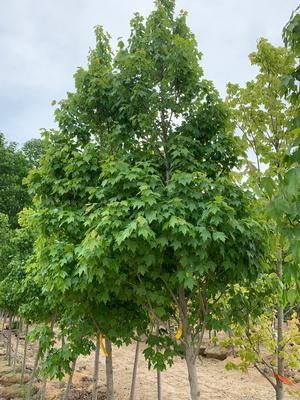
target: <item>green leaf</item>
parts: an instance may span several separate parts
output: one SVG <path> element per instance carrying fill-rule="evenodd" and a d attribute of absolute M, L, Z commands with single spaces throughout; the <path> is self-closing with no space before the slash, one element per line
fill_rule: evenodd
<path fill-rule="evenodd" d="M 212 234 L 213 240 L 216 241 L 222 241 L 220 242 L 225 243 L 226 239 L 226 235 L 222 232 L 214 231 Z"/>

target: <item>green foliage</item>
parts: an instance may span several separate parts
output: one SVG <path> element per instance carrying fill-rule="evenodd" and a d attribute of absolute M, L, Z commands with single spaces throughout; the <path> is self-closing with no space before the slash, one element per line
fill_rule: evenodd
<path fill-rule="evenodd" d="M 174 357 L 181 353 L 184 354 L 184 350 L 183 346 L 177 343 L 175 339 L 169 336 L 167 331 L 160 330 L 160 335 L 149 335 L 147 339 L 147 346 L 143 353 L 144 353 L 145 358 L 148 362 L 148 366 L 149 370 L 152 367 L 160 371 L 165 370 L 168 366 L 172 366 L 174 362 Z"/>
<path fill-rule="evenodd" d="M 9 219 L 7 215 L 0 213 L 0 281 L 7 275 L 8 271 L 8 266 L 13 250 L 12 242 L 13 232 L 9 224 Z"/>
<path fill-rule="evenodd" d="M 75 75 L 75 92 L 68 94 L 55 111 L 59 129 L 45 132 L 46 152 L 38 169 L 32 170 L 28 182 L 37 208 L 31 224 L 37 235 L 32 268 L 40 285 L 51 295 L 62 299 L 67 310 L 73 305 L 78 316 L 91 321 L 96 334 L 103 333 L 116 343 L 129 342 L 136 333 L 149 335 L 146 356 L 151 365 L 162 370 L 176 353 L 182 355 L 189 347 L 196 358 L 202 330 L 213 321 L 221 327 L 226 325 L 226 319 L 216 322 L 214 312 L 220 296 L 235 283 L 254 279 L 261 270 L 263 229 L 253 215 L 255 200 L 252 195 L 233 182 L 230 173 L 239 163 L 241 141 L 234 135 L 227 108 L 210 82 L 202 78 L 203 73 L 199 63 L 201 56 L 194 37 L 186 23 L 186 12 L 174 16 L 174 1 L 156 1 L 156 9 L 145 19 L 136 13 L 131 22 L 131 33 L 127 44 L 120 41 L 115 55 L 110 48 L 109 37 L 100 26 L 95 28 L 96 46 L 89 54 L 87 69 L 79 68 Z M 185 326 L 181 346 L 176 346 L 169 333 L 154 336 L 148 326 L 160 321 L 162 325 L 171 318 L 181 319 Z M 187 313 L 183 315 L 181 301 L 187 305 Z M 55 360 L 65 357 L 55 352 Z"/>
<path fill-rule="evenodd" d="M 226 107 L 220 99 L 211 82 L 202 79 L 202 70 L 199 66 L 200 55 L 194 36 L 186 25 L 186 12 L 174 17 L 174 2 L 161 1 L 145 21 L 138 13 L 131 21 L 131 34 L 127 45 L 120 41 L 117 53 L 113 54 L 109 45 L 109 36 L 99 27 L 95 28 L 96 48 L 90 51 L 87 70 L 80 68 L 75 75 L 75 93 L 70 93 L 55 111 L 60 130 L 46 133 L 47 151 L 40 168 L 32 172 L 30 179 L 31 190 L 36 196 L 37 211 L 34 223 L 40 234 L 35 246 L 40 280 L 48 290 L 61 292 L 66 296 L 85 296 L 85 301 L 94 304 L 94 317 L 101 331 L 106 332 L 107 321 L 106 306 L 110 311 L 110 338 L 116 328 L 120 337 L 125 338 L 113 309 L 144 310 L 138 316 L 145 326 L 147 312 L 152 320 L 166 320 L 178 313 L 178 288 L 183 285 L 189 304 L 189 325 L 196 343 L 210 313 L 208 300 L 213 304 L 219 293 L 226 290 L 228 284 L 255 277 L 260 268 L 262 229 L 252 216 L 251 209 L 254 199 L 230 180 L 230 171 L 239 164 L 240 142 L 233 134 Z M 161 368 L 164 357 L 169 360 L 173 352 L 167 352 L 165 347 L 165 356 L 153 352 L 153 364 Z M 130 326 L 127 335 L 132 335 L 134 326 Z"/>
<path fill-rule="evenodd" d="M 283 87 L 287 100 L 295 106 L 296 114 L 291 122 L 290 131 L 290 135 L 295 138 L 285 158 L 287 171 L 282 180 L 280 193 L 274 200 L 272 210 L 280 224 L 283 233 L 289 238 L 290 244 L 290 249 L 293 259 L 292 269 L 295 280 L 299 282 L 300 273 L 298 268 L 300 256 L 300 238 L 299 234 L 300 214 L 300 181 L 299 168 L 300 154 L 299 150 L 300 136 L 300 107 L 299 96 L 300 68 L 298 63 L 295 68 L 291 69 L 288 74 L 282 78 Z M 290 20 L 285 27 L 283 31 L 283 36 L 286 46 L 292 50 L 299 61 L 300 53 L 299 42 L 300 44 L 300 16 L 297 12 L 299 8 L 293 13 Z"/>
<path fill-rule="evenodd" d="M 283 38 L 285 45 L 293 51 L 295 55 L 299 61 L 300 53 L 300 21 L 299 6 L 292 14 L 290 19 L 286 25 L 283 30 Z M 290 70 L 287 74 L 283 76 L 282 81 L 285 91 L 288 96 L 290 101 L 299 105 L 299 91 L 300 71 L 300 67 L 298 63 L 295 68 Z M 298 113 L 295 125 L 299 127 L 300 119 L 300 115 Z"/>
<path fill-rule="evenodd" d="M 290 102 L 286 102 L 282 90 L 281 76 L 289 72 L 295 64 L 295 56 L 290 50 L 280 47 L 276 48 L 262 37 L 258 42 L 257 51 L 249 55 L 251 63 L 259 68 L 259 73 L 254 80 L 247 82 L 243 89 L 234 84 L 228 84 L 228 94 L 227 101 L 231 108 L 233 119 L 240 131 L 247 148 L 252 150 L 256 159 L 255 164 L 247 158 L 246 171 L 250 177 L 250 182 L 254 187 L 261 176 L 273 179 L 273 185 L 278 185 L 278 175 L 284 173 L 283 159 L 288 148 L 292 143 L 294 138 L 292 134 L 286 135 L 291 120 L 295 114 L 295 107 Z"/>
<path fill-rule="evenodd" d="M 17 221 L 17 214 L 25 207 L 30 205 L 30 199 L 25 186 L 21 183 L 32 167 L 38 165 L 38 161 L 44 151 L 44 145 L 42 139 L 34 139 L 30 140 L 23 145 L 22 149 L 19 149 L 16 143 L 8 143 L 5 139 L 4 135 L 0 131 L 0 213 L 3 213 L 9 216 L 9 222 L 14 229 L 18 226 Z"/>
<path fill-rule="evenodd" d="M 245 89 L 229 83 L 227 103 L 231 106 L 233 119 L 243 136 L 245 147 L 254 153 L 255 162 L 249 160 L 249 155 L 245 161 L 247 182 L 260 200 L 260 212 L 269 226 L 268 235 L 265 239 L 268 249 L 265 266 L 266 274 L 262 276 L 266 284 L 255 288 L 245 289 L 241 297 L 248 306 L 245 311 L 245 324 L 233 325 L 234 337 L 232 344 L 238 345 L 242 362 L 238 367 L 245 371 L 252 364 L 272 385 L 277 393 L 282 384 L 278 378 L 272 379 L 275 372 L 282 374 L 285 367 L 295 367 L 293 361 L 298 357 L 297 336 L 294 328 L 283 333 L 283 320 L 284 308 L 289 306 L 293 309 L 299 298 L 297 292 L 299 272 L 298 257 L 299 240 L 296 233 L 298 224 L 298 202 L 295 198 L 299 195 L 298 170 L 294 169 L 288 172 L 286 160 L 288 150 L 294 158 L 295 147 L 294 142 L 298 130 L 290 130 L 299 112 L 295 96 L 287 96 L 287 92 L 294 89 L 288 76 L 295 68 L 296 55 L 288 48 L 276 48 L 265 39 L 259 39 L 256 52 L 249 55 L 250 61 L 259 68 L 259 73 L 254 80 L 247 82 Z M 276 314 L 278 319 L 277 338 L 272 327 L 272 320 Z M 265 299 L 265 304 L 260 308 L 265 311 L 260 315 L 255 312 L 260 303 L 259 299 Z M 289 349 L 287 344 L 290 339 L 294 348 Z M 289 84 L 289 89 L 283 90 L 283 83 Z M 290 338 L 293 331 L 295 342 Z M 236 368 L 232 363 L 229 368 Z M 286 223 L 291 222 L 293 227 Z"/>
<path fill-rule="evenodd" d="M 26 265 L 32 253 L 32 245 L 34 240 L 34 236 L 32 231 L 28 225 L 30 217 L 33 211 L 30 209 L 25 209 L 19 214 L 18 223 L 20 228 L 13 231 L 7 226 L 6 236 L 2 229 L 1 239 L 3 240 L 4 244 L 1 250 L 5 256 L 2 264 L 0 284 L 0 308 L 12 314 L 24 316 L 26 320 L 42 321 L 45 316 L 44 304 L 45 297 L 41 292 L 41 288 L 37 286 L 32 275 L 26 273 Z M 52 307 L 48 305 L 47 310 L 49 311 Z M 8 220 L 6 217 L 6 224 L 8 224 Z"/>
<path fill-rule="evenodd" d="M 29 165 L 21 151 L 17 147 L 16 143 L 6 143 L 3 133 L 0 133 L 0 212 L 9 216 L 9 221 L 14 229 L 17 225 L 17 213 L 25 206 L 29 204 L 30 200 L 26 189 L 22 184 L 22 180 L 27 174 L 29 169 Z"/>
<path fill-rule="evenodd" d="M 38 167 L 40 163 L 40 160 L 44 153 L 45 149 L 44 143 L 42 139 L 31 139 L 24 143 L 22 147 L 22 151 L 26 159 L 32 167 Z"/>
<path fill-rule="evenodd" d="M 277 369 L 277 355 L 279 351 L 285 362 L 285 367 L 287 371 L 298 370 L 300 363 L 300 344 L 299 321 L 296 314 L 293 314 L 291 320 L 288 321 L 283 341 L 278 344 L 275 330 L 273 326 L 274 316 L 268 312 L 264 312 L 259 318 L 254 321 L 249 321 L 246 332 L 241 325 L 236 324 L 231 327 L 231 336 L 220 343 L 224 346 L 234 346 L 236 352 L 240 359 L 237 363 L 232 361 L 226 364 L 226 369 L 238 369 L 246 373 L 253 365 L 269 379 L 274 385 L 276 381 L 274 375 Z"/>

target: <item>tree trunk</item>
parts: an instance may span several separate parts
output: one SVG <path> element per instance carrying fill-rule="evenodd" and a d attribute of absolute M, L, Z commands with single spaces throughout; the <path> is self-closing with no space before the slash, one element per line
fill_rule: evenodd
<path fill-rule="evenodd" d="M 157 396 L 158 400 L 162 400 L 162 384 L 161 375 L 161 371 L 157 370 Z M 159 324 L 157 321 L 156 328 L 156 334 L 158 337 L 159 333 Z M 159 347 L 156 347 L 156 351 L 159 351 Z"/>
<path fill-rule="evenodd" d="M 136 345 L 134 364 L 133 369 L 133 370 L 131 387 L 130 398 L 129 400 L 134 400 L 135 398 L 136 381 L 137 373 L 138 362 L 139 354 L 140 341 L 138 339 Z"/>
<path fill-rule="evenodd" d="M 191 399 L 194 400 L 199 400 L 200 398 L 200 389 L 199 391 L 197 372 L 196 365 L 196 361 L 194 357 L 193 351 L 191 347 L 187 347 L 186 350 L 186 358 L 185 356 L 188 372 L 188 377 L 190 388 Z"/>
<path fill-rule="evenodd" d="M 198 385 L 198 381 L 196 365 L 197 355 L 199 354 L 195 354 L 195 350 L 193 348 L 191 329 L 188 322 L 188 311 L 187 302 L 183 285 L 179 285 L 179 310 L 183 331 L 185 350 L 185 358 L 188 371 L 188 376 L 190 388 L 191 400 L 200 400 L 200 390 Z"/>
<path fill-rule="evenodd" d="M 157 370 L 157 396 L 158 400 L 162 400 L 162 386 L 161 375 L 161 371 Z"/>
<path fill-rule="evenodd" d="M 114 400 L 114 394 L 113 375 L 113 371 L 112 352 L 112 347 L 110 339 L 107 337 L 105 337 L 105 344 L 108 355 L 106 358 L 106 373 L 107 393 L 107 400 Z"/>
<path fill-rule="evenodd" d="M 46 392 L 47 380 L 47 376 L 46 376 L 44 377 L 43 378 L 42 385 L 40 391 L 40 400 L 45 400 Z"/>
<path fill-rule="evenodd" d="M 98 381 L 99 373 L 99 356 L 100 352 L 99 333 L 96 337 L 96 346 L 95 355 L 94 366 L 93 381 L 92 396 L 92 400 L 97 400 Z"/>
<path fill-rule="evenodd" d="M 62 335 L 61 340 L 61 347 L 63 348 L 65 344 L 65 337 L 66 336 Z"/>
<path fill-rule="evenodd" d="M 277 310 L 277 373 L 282 376 L 284 376 L 284 359 L 280 356 L 280 352 L 281 352 L 283 348 L 282 344 L 284 336 L 284 309 L 282 305 L 280 305 Z M 276 381 L 276 400 L 283 400 L 284 396 L 284 389 L 283 382 L 278 379 Z M 282 250 L 280 247 L 277 263 L 277 267 L 276 271 L 277 275 L 281 282 L 283 277 L 282 258 Z"/>
<path fill-rule="evenodd" d="M 6 320 L 6 314 L 3 315 L 3 320 L 2 331 L 4 331 Z"/>
<path fill-rule="evenodd" d="M 12 327 L 12 317 L 10 314 L 9 319 L 9 330 L 8 335 L 7 348 L 8 364 L 10 367 L 11 363 L 11 347 Z"/>
<path fill-rule="evenodd" d="M 32 372 L 30 381 L 28 383 L 26 394 L 26 400 L 30 400 L 31 398 L 32 387 L 35 377 L 36 371 L 37 369 L 40 356 L 40 345 L 39 343 L 36 355 Z"/>
<path fill-rule="evenodd" d="M 75 359 L 72 364 L 72 369 L 68 379 L 67 385 L 63 396 L 62 399 L 63 400 L 68 400 L 69 394 L 71 388 L 73 376 L 75 371 L 76 364 L 76 360 L 78 359 Z"/>
<path fill-rule="evenodd" d="M 25 330 L 25 334 L 24 349 L 22 365 L 21 378 L 21 383 L 25 382 L 24 381 L 24 375 L 26 367 L 26 359 L 27 353 L 28 343 L 26 339 L 28 334 L 28 324 L 26 324 Z"/>
<path fill-rule="evenodd" d="M 20 323 L 18 329 L 17 333 L 16 344 L 14 358 L 13 367 L 13 371 L 15 374 L 16 370 L 16 366 L 18 354 L 19 341 L 20 333 Z"/>
<path fill-rule="evenodd" d="M 40 396 L 40 400 L 45 400 L 46 394 L 47 379 L 47 375 L 45 375 L 43 379 L 41 390 Z M 54 320 L 51 321 L 50 330 L 52 334 L 53 332 L 54 324 Z M 45 359 L 47 359 L 49 353 L 49 349 L 48 348 L 45 355 Z"/>
<path fill-rule="evenodd" d="M 284 391 L 282 383 L 284 382 L 279 381 L 281 384 L 282 385 L 278 385 L 278 381 L 277 381 L 276 388 L 276 400 L 283 400 L 284 398 Z"/>
<path fill-rule="evenodd" d="M 19 320 L 19 328 L 18 326 L 19 333 L 21 336 L 23 329 L 23 320 L 21 317 Z"/>

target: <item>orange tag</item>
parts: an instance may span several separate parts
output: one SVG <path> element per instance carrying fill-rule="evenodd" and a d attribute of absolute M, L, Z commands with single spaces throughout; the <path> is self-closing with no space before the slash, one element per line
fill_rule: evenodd
<path fill-rule="evenodd" d="M 293 385 L 294 383 L 294 382 L 276 373 L 274 373 L 275 378 L 276 378 L 284 383 L 288 385 Z"/>

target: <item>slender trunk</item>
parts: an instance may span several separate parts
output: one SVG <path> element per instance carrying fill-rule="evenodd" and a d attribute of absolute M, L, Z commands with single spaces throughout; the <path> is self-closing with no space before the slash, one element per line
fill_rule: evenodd
<path fill-rule="evenodd" d="M 22 366 L 21 377 L 21 383 L 25 382 L 24 381 L 24 375 L 26 367 L 26 359 L 27 353 L 28 343 L 26 339 L 27 339 L 28 331 L 28 324 L 26 324 L 25 331 L 24 349 L 23 356 Z"/>
<path fill-rule="evenodd" d="M 188 376 L 190 388 L 191 400 L 200 400 L 200 391 L 198 383 L 196 364 L 197 356 L 193 347 L 193 343 L 192 339 L 191 328 L 188 322 L 188 311 L 187 302 L 183 285 L 179 285 L 179 309 L 183 330 L 185 350 L 185 358 L 188 371 Z"/>
<path fill-rule="evenodd" d="M 188 372 L 188 377 L 190 388 L 191 399 L 194 400 L 199 400 L 200 398 L 200 392 L 198 384 L 198 379 L 197 375 L 196 362 L 193 352 L 193 350 L 191 346 L 187 346 L 186 349 L 186 358 L 185 356 Z"/>
<path fill-rule="evenodd" d="M 277 373 L 282 376 L 284 376 L 284 359 L 279 355 L 283 349 L 283 345 L 282 345 L 284 337 L 284 309 L 281 303 L 277 310 Z M 283 277 L 282 254 L 282 248 L 280 248 L 277 263 L 276 273 L 281 282 Z M 277 379 L 276 386 L 276 400 L 284 400 L 284 389 L 283 382 Z"/>
<path fill-rule="evenodd" d="M 42 384 L 40 390 L 40 400 L 45 400 L 46 392 L 47 380 L 47 376 L 44 376 L 42 382 Z"/>
<path fill-rule="evenodd" d="M 61 347 L 63 348 L 65 344 L 65 337 L 66 336 L 62 335 L 61 340 Z"/>
<path fill-rule="evenodd" d="M 9 345 L 9 340 L 8 335 L 6 338 L 5 336 L 6 342 L 6 358 L 8 361 L 8 355 L 9 349 L 8 351 Z"/>
<path fill-rule="evenodd" d="M 6 314 L 3 315 L 3 320 L 2 331 L 4 331 L 6 320 Z"/>
<path fill-rule="evenodd" d="M 130 398 L 129 400 L 134 400 L 135 398 L 136 381 L 137 373 L 138 362 L 139 354 L 140 341 L 138 340 L 137 340 L 135 352 L 135 356 L 133 370 L 131 387 Z"/>
<path fill-rule="evenodd" d="M 72 364 L 72 369 L 68 379 L 66 388 L 64 394 L 62 398 L 62 400 L 68 400 L 69 396 L 70 388 L 71 390 L 72 381 L 75 370 L 76 364 L 76 360 L 78 359 L 75 359 Z"/>
<path fill-rule="evenodd" d="M 161 371 L 157 370 L 157 396 L 158 400 L 162 400 L 162 384 L 161 375 Z"/>
<path fill-rule="evenodd" d="M 107 393 L 107 400 L 114 400 L 114 394 L 113 375 L 113 371 L 112 352 L 112 347 L 110 339 L 107 337 L 105 337 L 105 344 L 106 350 L 108 354 L 106 358 L 106 373 Z"/>
<path fill-rule="evenodd" d="M 47 379 L 47 375 L 45 375 L 43 379 L 41 390 L 40 396 L 40 400 L 45 400 L 46 394 Z M 52 320 L 51 323 L 50 328 L 52 334 L 53 332 L 54 324 L 54 320 Z M 48 348 L 45 355 L 45 359 L 47 359 L 49 353 L 49 349 Z"/>
<path fill-rule="evenodd" d="M 12 317 L 10 314 L 9 319 L 9 329 L 8 336 L 7 347 L 8 363 L 9 367 L 11 364 L 11 347 L 12 327 Z"/>
<path fill-rule="evenodd" d="M 158 400 L 162 400 L 162 386 L 161 371 L 157 370 L 157 396 Z M 157 321 L 156 330 L 156 334 L 158 337 L 159 333 L 159 324 Z M 159 351 L 159 347 L 158 348 L 157 346 L 156 351 Z"/>
<path fill-rule="evenodd" d="M 5 348 L 5 357 L 7 360 L 8 354 L 8 336 L 6 336 L 4 327 L 5 323 L 3 321 L 3 327 L 2 332 L 3 340 Z M 4 318 L 6 319 L 6 315 Z"/>
<path fill-rule="evenodd" d="M 26 400 L 30 400 L 31 398 L 32 386 L 35 378 L 36 372 L 37 369 L 40 356 L 40 345 L 39 343 L 36 355 L 32 372 L 30 382 L 29 380 L 26 392 Z"/>
<path fill-rule="evenodd" d="M 23 329 L 23 320 L 21 317 L 19 320 L 19 328 L 18 326 L 19 333 L 21 336 Z"/>
<path fill-rule="evenodd" d="M 99 357 L 100 351 L 99 334 L 97 334 L 96 339 L 96 346 L 95 355 L 94 366 L 93 381 L 92 396 L 92 400 L 97 400 L 98 381 L 99 377 Z"/>
<path fill-rule="evenodd" d="M 13 367 L 13 371 L 15 374 L 16 370 L 16 366 L 18 354 L 19 343 L 20 331 L 20 323 L 17 331 L 17 333 L 16 344 L 14 358 Z"/>
<path fill-rule="evenodd" d="M 230 346 L 230 350 L 233 357 L 236 357 L 236 353 L 234 344 L 231 344 Z M 232 330 L 229 330 L 229 338 L 231 339 L 233 336 L 233 334 Z"/>
<path fill-rule="evenodd" d="M 277 380 L 276 389 L 276 400 L 283 400 L 284 398 L 284 390 L 282 386 L 284 385 L 279 385 L 278 386 L 278 382 Z M 280 382 L 282 383 L 283 382 L 279 381 Z"/>

